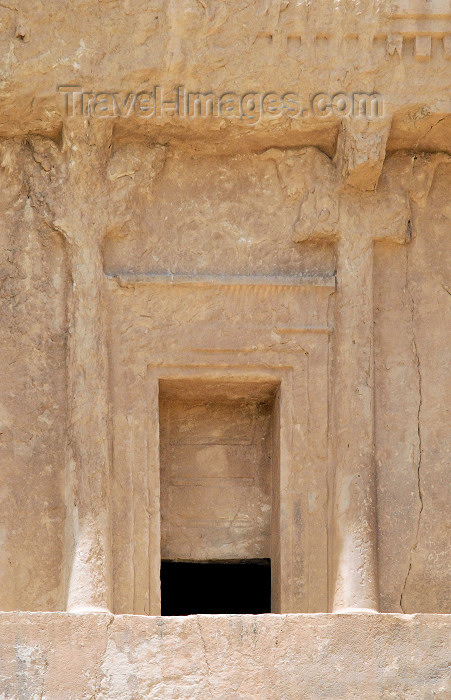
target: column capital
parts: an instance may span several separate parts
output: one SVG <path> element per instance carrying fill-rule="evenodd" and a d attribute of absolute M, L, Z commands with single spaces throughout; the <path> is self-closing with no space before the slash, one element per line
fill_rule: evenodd
<path fill-rule="evenodd" d="M 293 224 L 293 242 L 318 241 L 335 242 L 343 237 L 359 235 L 368 237 L 374 240 L 387 240 L 401 244 L 409 242 L 412 228 L 412 205 L 424 206 L 429 192 L 436 167 L 443 162 L 448 162 L 451 157 L 445 153 L 419 155 L 406 153 L 396 154 L 385 159 L 381 170 L 377 188 L 373 190 L 361 190 L 344 185 L 339 169 L 339 164 L 314 147 L 281 152 L 271 148 L 262 156 L 275 162 L 281 187 L 287 198 L 299 201 L 299 208 Z"/>
<path fill-rule="evenodd" d="M 61 146 L 51 139 L 40 136 L 30 136 L 28 142 L 34 167 L 29 168 L 30 195 L 50 226 L 63 235 L 69 245 L 80 246 L 98 245 L 112 228 L 123 225 L 129 219 L 130 201 L 140 192 L 149 191 L 156 176 L 162 171 L 165 160 L 165 147 L 158 145 L 146 145 L 126 144 L 115 146 L 112 141 L 112 120 L 99 118 L 83 119 L 74 118 L 66 121 L 63 126 Z"/>

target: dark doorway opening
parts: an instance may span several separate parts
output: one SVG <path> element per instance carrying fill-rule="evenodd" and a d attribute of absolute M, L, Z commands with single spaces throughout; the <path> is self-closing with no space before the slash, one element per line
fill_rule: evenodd
<path fill-rule="evenodd" d="M 269 559 L 225 562 L 183 562 L 161 561 L 161 615 L 216 614 L 225 613 L 258 614 L 271 612 L 271 568 Z"/>

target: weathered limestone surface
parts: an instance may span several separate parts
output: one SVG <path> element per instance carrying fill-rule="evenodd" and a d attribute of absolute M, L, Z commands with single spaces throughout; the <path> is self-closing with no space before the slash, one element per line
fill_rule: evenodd
<path fill-rule="evenodd" d="M 388 116 L 395 119 L 388 139 L 387 150 L 414 147 L 421 150 L 449 150 L 449 106 L 450 10 L 447 0 L 366 0 L 362 2 L 323 0 L 318 3 L 270 0 L 220 2 L 123 0 L 95 1 L 77 0 L 68 6 L 57 1 L 19 0 L 1 6 L 1 133 L 23 135 L 25 123 L 30 131 L 58 133 L 65 97 L 56 95 L 57 85 L 80 85 L 92 91 L 137 91 L 160 85 L 223 92 L 233 90 L 240 94 L 253 90 L 294 90 L 306 96 L 320 92 L 377 91 L 384 96 Z M 263 120 L 258 128 L 215 121 L 209 124 L 202 120 L 178 120 L 169 115 L 164 121 L 168 138 L 199 137 L 198 147 L 206 148 L 201 136 L 206 128 L 210 132 L 209 147 L 243 149 L 243 135 L 255 149 L 265 145 L 320 145 L 326 152 L 333 153 L 339 120 L 282 120 Z M 151 119 L 121 120 L 117 130 L 131 134 L 141 131 L 159 136 L 161 123 Z M 378 165 L 362 162 L 361 148 L 349 147 L 343 163 L 362 167 L 366 178 Z M 379 139 L 369 133 L 367 154 Z"/>
<path fill-rule="evenodd" d="M 417 605 L 421 596 L 423 612 L 449 611 L 448 592 L 438 584 L 433 571 L 440 571 L 442 582 L 450 576 L 449 540 L 450 502 L 448 491 L 450 462 L 449 428 L 450 362 L 449 346 L 451 338 L 449 275 L 451 256 L 449 205 L 449 182 L 451 167 L 445 163 L 437 167 L 425 207 L 414 211 L 416 232 L 409 246 L 402 248 L 380 243 L 376 247 L 375 263 L 376 375 L 376 451 L 378 478 L 379 555 L 381 606 L 382 610 L 395 610 L 399 604 L 405 611 Z"/>
<path fill-rule="evenodd" d="M 275 504 L 280 502 L 280 516 L 270 519 L 274 538 L 280 541 L 273 552 L 275 568 L 279 559 L 284 559 L 281 592 L 283 600 L 280 611 L 320 611 L 327 607 L 327 536 L 328 410 L 327 366 L 329 335 L 328 320 L 330 300 L 334 292 L 333 277 L 305 279 L 286 276 L 283 285 L 269 275 L 261 285 L 246 276 L 227 276 L 207 282 L 202 275 L 191 277 L 128 274 L 109 279 L 114 432 L 113 529 L 115 612 L 148 612 L 150 595 L 152 612 L 159 610 L 160 510 L 160 479 L 159 454 L 165 450 L 163 433 L 160 451 L 158 393 L 177 385 L 180 397 L 189 386 L 197 388 L 197 401 L 221 387 L 226 396 L 234 385 L 248 403 L 256 399 L 256 387 L 273 389 L 280 384 L 279 459 L 275 459 L 272 489 Z M 235 500 L 233 510 L 226 513 L 220 498 L 213 504 L 209 501 L 198 511 L 197 520 L 206 519 L 207 508 L 213 508 L 224 529 L 217 546 L 226 552 L 225 558 L 242 556 L 234 514 L 239 517 L 240 499 Z M 219 448 L 222 440 L 210 432 L 211 442 Z M 209 477 L 214 484 L 214 460 L 210 459 Z M 162 493 L 161 500 L 165 505 L 167 494 Z M 149 591 L 149 566 L 152 580 Z"/>
<path fill-rule="evenodd" d="M 299 211 L 315 214 L 315 197 L 303 199 L 316 178 L 324 185 L 324 173 L 301 167 L 305 155 L 275 149 L 259 154 L 208 157 L 134 144 L 116 145 L 109 168 L 109 227 L 103 247 L 104 269 L 108 276 L 126 275 L 122 282 L 108 281 L 108 289 L 118 288 L 119 298 L 135 300 L 138 324 L 127 332 L 131 307 L 123 306 L 123 330 L 112 322 L 122 306 L 113 301 L 110 314 L 113 379 L 115 348 L 123 344 L 125 363 L 166 357 L 169 347 L 178 359 L 182 325 L 185 345 L 214 347 L 219 327 L 224 348 L 241 348 L 244 339 L 271 351 L 307 347 L 276 328 L 317 326 L 328 334 L 333 328 L 333 297 L 330 289 L 313 292 L 317 299 L 330 297 L 330 312 L 302 301 L 303 290 L 285 301 L 281 291 L 257 292 L 233 286 L 225 296 L 211 288 L 205 309 L 195 317 L 200 291 L 184 287 L 166 292 L 159 284 L 141 303 L 133 274 L 186 274 L 254 275 L 333 274 L 336 223 L 316 239 L 309 228 L 307 239 L 300 243 Z M 429 174 L 421 187 L 413 175 L 414 155 L 388 157 L 377 192 L 361 196 L 376 203 L 377 219 L 359 212 L 359 193 L 350 192 L 339 229 L 346 230 L 346 221 L 362 231 L 370 220 L 368 234 L 374 242 L 375 382 L 379 584 L 381 611 L 450 611 L 449 526 L 449 322 L 449 200 L 450 165 L 443 158 L 430 173 L 427 159 L 417 159 Z M 46 157 L 60 157 L 53 140 L 26 145 L 7 139 L 3 144 L 3 315 L 2 353 L 9 368 L 20 358 L 21 365 L 7 372 L 2 388 L 3 507 L 1 511 L 2 529 L 1 607 L 5 609 L 65 609 L 67 597 L 64 533 L 67 521 L 65 509 L 66 380 L 65 351 L 69 291 L 72 284 L 69 256 L 46 208 L 50 198 Z M 376 240 L 384 238 L 384 191 L 401 204 L 410 190 L 412 239 L 407 245 Z M 299 488 L 325 458 L 323 436 L 324 415 L 318 407 L 321 422 L 308 424 L 314 450 L 299 482 Z M 128 549 L 127 520 L 140 521 L 121 497 L 131 490 L 118 474 L 120 538 Z M 336 216 L 337 196 L 333 189 L 320 195 L 318 206 Z M 307 516 L 325 528 L 324 501 L 313 488 L 316 511 Z M 325 539 L 313 539 L 310 546 L 318 563 L 325 552 Z M 310 560 L 311 589 L 319 593 L 318 581 L 325 571 L 315 570 Z M 133 555 L 142 560 L 145 574 L 148 545 L 144 540 Z M 148 610 L 141 583 L 134 594 L 143 597 L 135 612 Z M 403 239 L 408 211 L 402 205 L 399 236 Z M 324 396 L 313 389 L 309 399 L 321 402 Z M 130 406 L 137 407 L 137 396 L 130 388 Z M 308 420 L 308 411 L 301 420 L 300 440 Z M 123 455 L 130 455 L 130 442 L 122 441 Z M 250 330 L 249 313 L 255 318 L 256 335 Z M 308 536 L 301 523 L 297 542 Z M 334 171 L 333 163 L 323 155 L 326 169 Z M 62 194 L 56 178 L 52 197 Z M 264 316 L 257 323 L 253 303 Z M 396 174 L 392 181 L 383 179 L 390 169 Z M 147 518 L 145 500 L 138 506 Z M 297 571 L 307 573 L 301 559 Z M 129 561 L 120 554 L 120 568 Z M 304 410 L 302 394 L 296 406 Z M 140 419 L 149 410 L 143 403 Z M 119 611 L 133 611 L 131 603 Z"/>
<path fill-rule="evenodd" d="M 0 622 L 0 696 L 7 698 L 369 698 L 451 698 L 450 657 L 451 574 L 450 542 L 451 518 L 451 12 L 448 0 L 322 0 L 315 2 L 292 0 L 74 0 L 5 0 L 0 7 L 0 611 Z M 184 88 L 205 92 L 294 91 L 306 98 L 318 92 L 379 92 L 385 101 L 383 120 L 262 118 L 258 121 L 176 117 L 103 119 L 96 115 L 68 117 L 58 86 L 75 85 L 96 93 Z M 160 556 L 193 557 L 272 557 L 273 612 L 311 614 L 362 608 L 397 614 L 226 616 L 177 618 L 143 617 L 160 613 Z M 187 406 L 194 406 L 194 420 L 185 420 Z M 106 612 L 69 615 L 65 610 Z M 202 508 L 201 488 L 211 496 Z"/>
<path fill-rule="evenodd" d="M 0 12 L 0 611 L 0 698 L 334 699 L 450 699 L 451 691 L 451 605 L 451 204 L 451 11 L 449 0 L 88 0 L 4 0 Z M 231 118 L 126 115 L 103 119 L 95 108 L 70 117 L 60 87 L 70 85 L 94 93 L 137 93 L 161 86 L 167 100 L 177 85 L 198 93 L 296 92 L 306 104 L 316 93 L 378 93 L 385 104 L 379 119 L 310 116 L 291 120 L 286 115 Z M 271 558 L 271 615 L 160 617 L 160 558 L 194 560 Z"/>
<path fill-rule="evenodd" d="M 104 698 L 200 699 L 211 698 L 234 700 L 251 699 L 322 700 L 329 698 L 344 700 L 367 700 L 408 698 L 412 700 L 447 699 L 451 693 L 449 636 L 451 631 L 449 617 L 437 615 L 335 615 L 193 616 L 182 618 L 158 618 L 135 616 L 12 613 L 0 615 L 0 697 L 5 698 L 41 698 L 45 700 Z"/>
<path fill-rule="evenodd" d="M 2 598 L 1 608 L 16 609 L 60 609 L 61 568 L 64 549 L 65 500 L 64 493 L 64 465 L 66 410 L 65 362 L 67 273 L 64 247 L 58 235 L 42 223 L 36 223 L 28 196 L 27 187 L 17 168 L 15 144 L 10 142 L 2 149 L 1 190 L 2 213 L 0 219 L 1 260 L 0 267 L 0 359 L 2 368 L 0 424 L 1 496 L 1 536 L 0 559 Z M 35 484 L 30 489 L 30 478 Z"/>

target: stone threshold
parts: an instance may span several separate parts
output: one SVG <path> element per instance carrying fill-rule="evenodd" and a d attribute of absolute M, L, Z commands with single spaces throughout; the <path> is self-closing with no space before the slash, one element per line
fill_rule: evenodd
<path fill-rule="evenodd" d="M 373 613 L 229 615 L 203 615 L 183 617 L 168 617 L 80 613 L 0 612 L 0 698 L 148 698 L 193 699 L 216 698 L 220 700 L 256 699 L 299 700 L 334 698 L 338 700 L 389 698 L 451 698 L 451 615 L 418 614 L 410 615 Z"/>

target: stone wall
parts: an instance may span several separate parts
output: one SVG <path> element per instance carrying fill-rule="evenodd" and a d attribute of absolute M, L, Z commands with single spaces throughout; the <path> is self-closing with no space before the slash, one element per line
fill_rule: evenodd
<path fill-rule="evenodd" d="M 283 476 L 284 507 L 271 503 L 280 525 L 281 586 L 282 611 L 326 612 L 345 605 L 344 579 L 355 580 L 348 602 L 395 613 L 451 613 L 449 544 L 451 256 L 449 191 L 451 182 L 449 102 L 450 12 L 443 0 L 300 5 L 294 2 L 74 2 L 68 8 L 57 2 L 26 2 L 0 6 L 1 35 L 0 130 L 0 355 L 3 369 L 0 390 L 0 609 L 59 611 L 83 607 L 87 586 L 91 607 L 123 612 L 158 612 L 159 512 L 157 386 L 160 379 L 185 380 L 194 366 L 244 380 L 290 385 L 290 404 L 281 405 Z M 60 86 L 77 85 L 92 93 L 150 91 L 156 87 L 239 93 L 295 90 L 306 97 L 317 92 L 378 92 L 384 97 L 385 115 L 380 121 L 341 120 L 335 115 L 295 120 L 267 115 L 259 121 L 163 117 L 102 119 L 97 114 L 68 116 Z"/>
<path fill-rule="evenodd" d="M 46 0 L 17 0 L 0 4 L 0 608 L 0 694 L 1 698 L 369 698 L 449 698 L 451 583 L 450 542 L 451 354 L 451 121 L 449 96 L 451 14 L 448 0 L 251 0 Z M 271 559 L 271 615 L 161 617 L 161 558 L 205 561 Z M 208 114 L 205 92 L 213 96 L 213 112 L 224 94 L 234 93 L 242 113 Z M 295 92 L 306 109 L 294 117 L 279 102 Z M 341 114 L 338 97 L 355 111 L 362 101 L 375 114 Z M 186 114 L 190 91 L 200 113 Z"/>
<path fill-rule="evenodd" d="M 450 374 L 449 334 L 451 326 L 449 322 L 450 282 L 448 274 L 451 252 L 448 220 L 440 212 L 446 210 L 451 169 L 445 164 L 437 170 L 426 207 L 419 220 L 417 234 L 408 248 L 395 250 L 382 246 L 376 252 L 376 373 L 377 379 L 376 406 L 376 436 L 378 479 L 379 555 L 381 604 L 383 610 L 420 610 L 424 612 L 450 612 L 447 588 L 450 575 L 449 538 L 450 507 L 447 488 L 450 460 L 448 403 Z"/>

